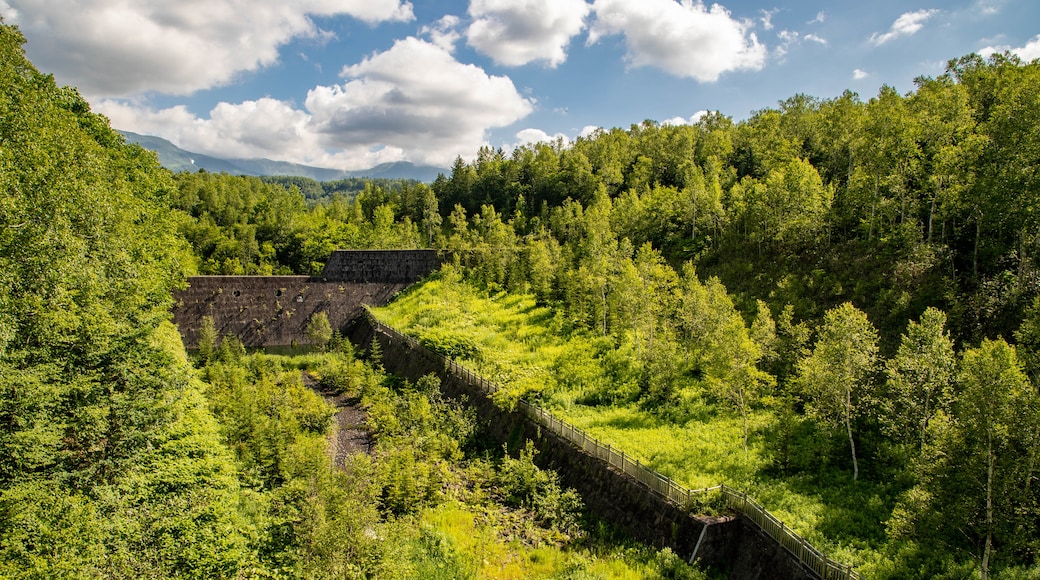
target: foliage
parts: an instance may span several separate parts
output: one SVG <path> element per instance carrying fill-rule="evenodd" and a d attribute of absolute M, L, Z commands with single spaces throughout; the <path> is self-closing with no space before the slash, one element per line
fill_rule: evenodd
<path fill-rule="evenodd" d="M 332 328 L 329 321 L 328 316 L 323 310 L 314 314 L 308 321 L 305 331 L 309 342 L 313 345 L 318 346 L 321 350 L 325 350 L 328 346 L 333 334 Z"/>
<path fill-rule="evenodd" d="M 0 421 L 5 425 L 0 440 L 0 575 L 19 577 L 232 577 L 251 563 L 250 532 L 232 456 L 222 444 L 174 328 L 167 322 L 172 289 L 181 284 L 190 262 L 185 244 L 175 234 L 183 217 L 167 205 L 174 184 L 153 155 L 126 143 L 73 89 L 56 87 L 52 77 L 37 72 L 21 53 L 22 37 L 16 28 L 0 25 L 0 272 Z"/>
<path fill-rule="evenodd" d="M 847 433 L 853 464 L 853 480 L 858 479 L 859 472 L 853 424 L 866 413 L 874 396 L 874 378 L 877 362 L 877 333 L 865 315 L 849 302 L 827 312 L 812 352 L 799 362 L 795 386 L 805 397 L 807 415 L 830 427 L 844 427 Z"/>
<path fill-rule="evenodd" d="M 330 193 L 320 195 L 317 202 L 309 203 L 300 186 L 310 192 L 314 185 L 295 179 L 258 178 L 199 172 L 175 174 L 176 189 L 171 197 L 171 204 L 191 217 L 180 224 L 179 233 L 191 243 L 200 273 L 241 275 L 302 274 L 319 275 L 330 252 L 344 247 L 390 249 L 419 248 L 431 243 L 440 217 L 436 215 L 436 201 L 425 184 L 410 182 L 365 181 L 360 191 L 348 198 L 342 191 L 351 191 L 358 184 L 346 183 L 347 190 L 340 190 L 338 181 L 324 184 Z"/>
<path fill-rule="evenodd" d="M 507 505 L 529 509 L 540 524 L 566 535 L 574 535 L 579 529 L 579 517 L 583 502 L 574 490 L 562 488 L 555 473 L 540 469 L 534 462 L 535 451 L 532 441 L 528 440 L 525 447 L 519 450 L 518 457 L 514 458 L 507 456 L 503 458 L 501 465 L 494 479 L 495 491 Z"/>

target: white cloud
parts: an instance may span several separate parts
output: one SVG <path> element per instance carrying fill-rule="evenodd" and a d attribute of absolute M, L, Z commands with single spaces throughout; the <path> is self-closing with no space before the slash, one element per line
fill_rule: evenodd
<path fill-rule="evenodd" d="M 1035 59 L 1040 58 L 1040 35 L 1038 35 L 1022 47 L 1011 50 L 1025 61 L 1030 62 Z"/>
<path fill-rule="evenodd" d="M 353 66 L 345 67 L 342 74 L 348 80 L 342 85 L 316 87 L 309 92 L 302 111 L 283 101 L 264 99 L 236 104 L 221 103 L 210 112 L 208 118 L 199 118 L 182 106 L 156 111 L 125 102 L 105 101 L 96 108 L 121 129 L 165 137 L 184 149 L 227 157 L 270 157 L 305 164 L 346 169 L 362 169 L 387 161 L 406 160 L 446 167 L 458 154 L 471 154 L 486 142 L 488 129 L 512 124 L 532 112 L 533 102 L 520 96 L 509 78 L 489 76 L 480 67 L 458 63 L 444 47 L 411 36 Z"/>
<path fill-rule="evenodd" d="M 155 110 L 130 103 L 110 100 L 100 102 L 93 108 L 109 117 L 113 126 L 139 133 L 162 136 L 189 151 L 228 158 L 244 158 L 265 157 L 311 164 L 323 161 L 326 155 L 317 135 L 309 129 L 310 116 L 304 111 L 294 109 L 288 103 L 269 98 L 237 104 L 220 103 L 210 111 L 208 119 L 200 119 L 182 106 L 159 110 Z"/>
<path fill-rule="evenodd" d="M 978 53 L 984 57 L 988 57 L 993 54 L 1008 51 L 1016 55 L 1025 62 L 1030 62 L 1035 59 L 1040 58 L 1040 35 L 1037 35 L 1023 46 L 1017 48 L 1013 48 L 1007 45 L 997 46 L 988 46 L 979 50 Z"/>
<path fill-rule="evenodd" d="M 693 78 L 702 82 L 714 82 L 725 72 L 744 69 L 759 70 L 765 64 L 766 48 L 759 43 L 748 22 L 735 20 L 726 9 L 715 3 L 709 10 L 702 3 L 691 0 L 682 0 L 681 4 L 671 0 L 596 0 L 593 7 L 597 17 L 589 33 L 589 43 L 596 43 L 601 37 L 622 33 L 626 38 L 628 64 L 635 67 L 654 66 L 676 76 Z"/>
<path fill-rule="evenodd" d="M 533 102 L 520 96 L 510 78 L 490 75 L 478 67 L 459 63 L 443 47 L 411 37 L 396 42 L 391 49 L 373 56 L 356 65 L 344 68 L 342 75 L 350 80 L 342 86 L 318 87 L 309 92 L 306 103 L 316 129 L 326 136 L 332 146 L 343 147 L 358 143 L 381 144 L 422 151 L 422 161 L 437 164 L 447 164 L 461 151 L 475 151 L 485 140 L 488 128 L 508 126 L 533 111 Z"/>
<path fill-rule="evenodd" d="M 602 130 L 602 127 L 595 125 L 586 125 L 579 133 L 579 137 L 583 138 L 587 138 L 593 136 L 597 132 Z"/>
<path fill-rule="evenodd" d="M 779 9 L 767 10 L 761 8 L 760 12 L 762 15 L 760 19 L 762 23 L 763 27 L 766 31 L 773 29 L 772 18 L 775 14 L 779 12 Z"/>
<path fill-rule="evenodd" d="M 777 34 L 778 39 L 782 42 L 774 49 L 774 53 L 777 57 L 782 59 L 789 51 L 794 46 L 800 45 L 804 41 L 809 41 L 826 46 L 829 42 L 825 39 L 813 34 L 802 35 L 795 31 L 784 29 Z"/>
<path fill-rule="evenodd" d="M 872 34 L 869 41 L 877 47 L 899 37 L 910 36 L 916 33 L 922 29 L 926 21 L 939 12 L 936 8 L 905 13 L 898 17 L 888 32 L 882 34 L 876 33 Z"/>
<path fill-rule="evenodd" d="M 661 125 L 666 126 L 696 125 L 704 116 L 708 114 L 708 111 L 704 110 L 700 110 L 695 113 L 690 118 L 684 118 L 679 116 L 668 119 L 661 122 Z"/>
<path fill-rule="evenodd" d="M 826 15 L 824 11 L 820 11 L 813 20 L 809 21 L 808 24 L 824 23 L 826 19 Z"/>
<path fill-rule="evenodd" d="M 446 15 L 436 22 L 435 24 L 421 27 L 420 34 L 429 36 L 432 42 L 439 47 L 448 52 L 454 52 L 455 45 L 461 35 L 454 29 L 459 23 L 459 18 L 452 15 Z"/>
<path fill-rule="evenodd" d="M 562 142 L 565 146 L 570 143 L 570 139 L 565 135 L 561 133 L 550 135 L 543 130 L 532 128 L 528 128 L 518 132 L 515 136 L 517 141 L 508 148 L 510 151 L 528 145 L 539 143 L 547 143 L 552 144 L 558 141 Z"/>
<path fill-rule="evenodd" d="M 475 19 L 466 32 L 468 44 L 493 59 L 498 64 L 509 66 L 519 66 L 538 61 L 544 61 L 549 67 L 556 67 L 567 59 L 566 50 L 572 38 L 585 28 L 585 21 L 590 9 L 584 0 L 471 0 L 468 12 Z"/>
<path fill-rule="evenodd" d="M 867 78 L 871 75 L 865 71 L 857 68 L 853 72 L 853 80 L 862 80 Z"/>
<path fill-rule="evenodd" d="M 53 72 L 60 83 L 78 86 L 87 97 L 122 97 L 149 92 L 183 95 L 229 83 L 239 74 L 277 63 L 279 47 L 297 37 L 328 38 L 309 17 L 318 16 L 349 15 L 370 23 L 388 20 L 413 20 L 412 4 L 404 0 L 303 0 L 291 3 L 280 0 L 257 0 L 247 3 L 235 0 L 180 0 L 173 2 L 128 2 L 124 0 L 6 0 L 14 11 L 8 23 L 17 24 L 30 40 L 26 49 L 37 68 Z"/>
<path fill-rule="evenodd" d="M 989 0 L 978 0 L 975 7 L 981 15 L 988 16 L 994 15 L 1000 13 L 1000 7 Z"/>

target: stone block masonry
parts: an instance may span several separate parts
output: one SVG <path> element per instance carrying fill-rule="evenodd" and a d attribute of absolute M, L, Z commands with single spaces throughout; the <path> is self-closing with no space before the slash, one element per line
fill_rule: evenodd
<path fill-rule="evenodd" d="M 413 283 L 440 267 L 441 259 L 438 250 L 352 250 L 332 252 L 321 277 L 330 281 L 358 283 Z"/>
<path fill-rule="evenodd" d="M 173 318 L 188 349 L 198 348 L 198 333 L 203 316 L 212 316 L 218 334 L 237 336 L 249 348 L 280 347 L 307 344 L 306 328 L 312 317 L 321 312 L 325 313 L 333 329 L 341 330 L 360 313 L 363 305 L 384 305 L 397 293 L 440 267 L 439 252 L 432 250 L 366 250 L 362 251 L 336 251 L 330 256 L 322 276 L 200 276 L 188 278 L 189 287 L 174 294 Z"/>

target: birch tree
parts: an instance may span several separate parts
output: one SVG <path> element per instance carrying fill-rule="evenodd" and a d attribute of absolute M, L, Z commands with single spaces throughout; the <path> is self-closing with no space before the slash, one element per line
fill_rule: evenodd
<path fill-rule="evenodd" d="M 844 303 L 826 313 L 818 338 L 811 353 L 797 364 L 796 384 L 806 398 L 806 412 L 817 421 L 831 428 L 844 428 L 848 438 L 853 467 L 853 480 L 858 479 L 859 469 L 854 432 L 855 421 L 867 409 L 874 387 L 874 375 L 877 367 L 878 347 L 878 333 L 865 314 L 850 303 Z"/>

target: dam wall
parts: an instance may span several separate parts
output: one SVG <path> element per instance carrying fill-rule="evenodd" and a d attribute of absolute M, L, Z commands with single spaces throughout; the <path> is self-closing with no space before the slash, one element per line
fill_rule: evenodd
<path fill-rule="evenodd" d="M 306 327 L 317 313 L 325 313 L 333 330 L 342 330 L 347 323 L 359 315 L 364 305 L 385 305 L 394 295 L 440 267 L 439 253 L 433 250 L 360 250 L 332 252 L 321 276 L 197 276 L 188 278 L 188 288 L 174 293 L 173 319 L 187 348 L 198 348 L 198 333 L 203 317 L 212 317 L 218 334 L 237 336 L 246 347 L 255 348 L 306 345 Z"/>

